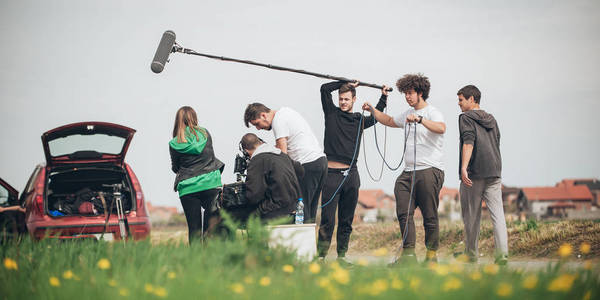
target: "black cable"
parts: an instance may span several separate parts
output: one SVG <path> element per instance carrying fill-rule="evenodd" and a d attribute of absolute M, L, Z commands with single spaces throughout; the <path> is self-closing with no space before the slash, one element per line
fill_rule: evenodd
<path fill-rule="evenodd" d="M 382 161 L 381 165 L 380 172 L 377 179 L 372 175 L 369 169 L 366 157 L 367 157 L 365 144 L 363 141 L 363 155 L 365 166 L 366 169 L 369 176 L 373 181 L 378 182 L 382 179 L 384 167 L 384 162 Z M 383 156 L 385 157 L 386 156 L 387 146 L 387 126 L 385 126 L 384 129 L 384 152 Z M 363 140 L 365 139 L 364 134 L 364 121 L 363 124 L 363 130 L 362 132 Z M 373 127 L 377 126 L 377 125 L 376 121 L 373 125 Z M 363 110 L 363 119 L 364 117 L 365 112 Z"/>
<path fill-rule="evenodd" d="M 354 152 L 352 160 L 350 165 L 348 169 L 345 171 L 343 180 L 341 182 L 334 193 L 331 197 L 325 204 L 321 205 L 321 209 L 322 208 L 329 204 L 334 198 L 341 188 L 345 182 L 348 176 L 350 171 L 355 163 L 360 141 L 361 131 L 363 125 L 364 115 L 365 114 L 361 114 L 357 133 L 356 138 Z"/>

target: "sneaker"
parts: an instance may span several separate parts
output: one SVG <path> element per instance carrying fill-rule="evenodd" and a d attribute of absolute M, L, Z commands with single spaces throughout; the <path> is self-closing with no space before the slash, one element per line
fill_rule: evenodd
<path fill-rule="evenodd" d="M 354 264 L 349 261 L 344 257 L 338 257 L 336 260 L 336 261 L 341 267 L 350 268 L 354 266 Z"/>
<path fill-rule="evenodd" d="M 427 250 L 426 255 L 426 259 L 425 257 L 424 263 L 434 262 L 436 263 L 438 262 L 437 253 L 435 250 Z"/>
<path fill-rule="evenodd" d="M 465 263 L 477 263 L 478 260 L 476 256 L 468 254 L 464 252 L 456 252 L 452 255 L 458 260 Z"/>
<path fill-rule="evenodd" d="M 495 264 L 502 266 L 506 265 L 508 262 L 508 256 L 507 254 L 503 254 L 495 258 Z"/>
<path fill-rule="evenodd" d="M 388 263 L 388 267 L 406 267 L 411 266 L 418 265 L 418 262 L 415 254 L 404 254 L 399 257 L 393 262 L 389 264 Z"/>

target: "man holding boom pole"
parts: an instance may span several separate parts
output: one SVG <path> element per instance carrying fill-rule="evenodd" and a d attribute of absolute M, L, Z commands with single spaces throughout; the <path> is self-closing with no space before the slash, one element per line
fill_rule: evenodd
<path fill-rule="evenodd" d="M 361 140 L 362 130 L 373 126 L 376 122 L 373 116 L 365 118 L 359 112 L 353 113 L 353 106 L 356 100 L 356 88 L 360 82 L 349 83 L 342 81 L 336 81 L 321 85 L 321 102 L 324 114 L 325 120 L 324 151 L 327 157 L 328 174 L 322 192 L 322 201 L 321 220 L 317 246 L 320 259 L 324 259 L 329 249 L 335 225 L 336 209 L 338 213 L 338 226 L 336 239 L 338 260 L 341 264 L 350 265 L 344 258 L 348 248 L 349 237 L 352 231 L 352 224 L 357 203 L 360 184 L 360 178 L 356 166 L 356 159 L 358 155 L 358 150 Z M 387 96 L 387 87 L 383 86 L 382 93 L 377 108 L 382 111 L 386 106 Z M 331 93 L 338 89 L 338 101 L 339 107 L 335 107 Z"/>

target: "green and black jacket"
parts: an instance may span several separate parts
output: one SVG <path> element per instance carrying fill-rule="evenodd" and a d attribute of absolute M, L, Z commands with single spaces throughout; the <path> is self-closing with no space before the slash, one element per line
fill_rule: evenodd
<path fill-rule="evenodd" d="M 194 129 L 199 138 L 192 133 L 190 128 L 186 127 L 186 143 L 178 143 L 176 137 L 169 142 L 169 148 L 172 166 L 172 171 L 177 174 L 174 184 L 174 190 L 179 192 L 179 197 L 189 194 L 215 188 L 222 186 L 221 179 L 221 173 L 224 167 L 223 163 L 215 157 L 212 145 L 212 137 L 206 129 L 199 127 Z"/>

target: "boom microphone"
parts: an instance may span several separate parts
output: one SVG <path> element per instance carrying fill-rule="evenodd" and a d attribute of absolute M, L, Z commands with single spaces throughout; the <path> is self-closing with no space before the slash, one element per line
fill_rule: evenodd
<path fill-rule="evenodd" d="M 170 30 L 164 32 L 157 49 L 153 60 L 151 64 L 151 69 L 154 73 L 158 73 L 162 72 L 168 59 L 169 55 L 172 51 L 176 36 L 174 32 Z"/>

